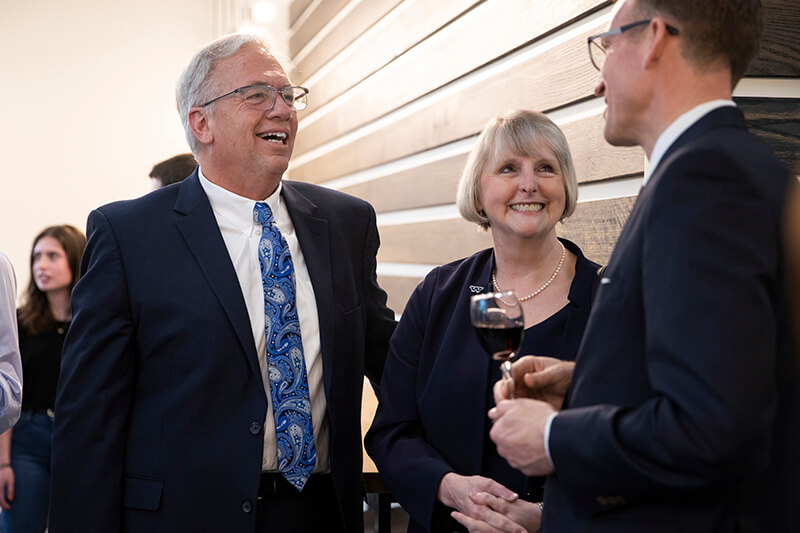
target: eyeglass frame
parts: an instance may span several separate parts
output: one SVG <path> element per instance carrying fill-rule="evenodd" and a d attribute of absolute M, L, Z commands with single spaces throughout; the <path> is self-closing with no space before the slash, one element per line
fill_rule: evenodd
<path fill-rule="evenodd" d="M 246 86 L 240 87 L 195 107 L 205 107 L 223 98 L 240 93 L 247 89 L 254 87 L 264 87 L 272 90 L 273 95 L 272 104 L 267 108 L 262 111 L 267 111 L 273 109 L 277 99 L 277 94 L 281 93 L 281 97 L 288 107 L 293 110 L 297 110 L 294 106 L 287 101 L 283 91 L 287 89 L 302 89 L 305 97 L 309 94 L 309 90 L 305 87 L 297 85 L 291 85 L 285 86 L 279 89 L 266 84 L 251 84 Z M 246 100 L 245 103 L 247 105 Z"/>
<path fill-rule="evenodd" d="M 633 28 L 650 23 L 654 19 L 646 19 L 623 25 L 619 27 L 587 38 L 587 44 L 590 61 L 596 70 L 601 71 L 601 69 L 595 62 L 592 52 L 592 44 L 594 43 L 603 54 L 605 57 L 607 54 L 607 50 L 603 45 L 596 41 L 608 37 L 621 34 Z M 669 34 L 675 36 L 679 35 L 679 30 L 673 26 L 668 24 L 665 24 L 666 29 Z"/>

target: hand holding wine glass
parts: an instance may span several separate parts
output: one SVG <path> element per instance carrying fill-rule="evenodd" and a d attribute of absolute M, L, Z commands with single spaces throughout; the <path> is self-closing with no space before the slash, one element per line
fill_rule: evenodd
<path fill-rule="evenodd" d="M 575 364 L 573 361 L 566 361 L 551 357 L 543 356 L 525 355 L 514 362 L 512 366 L 514 378 L 514 396 L 518 398 L 529 398 L 547 402 L 557 411 L 561 409 L 571 379 Z M 497 382 L 492 389 L 496 403 L 506 399 L 508 390 L 504 382 Z"/>
<path fill-rule="evenodd" d="M 521 304 L 513 291 L 484 293 L 472 296 L 470 308 L 471 322 L 482 345 L 492 358 L 501 362 L 501 368 L 508 398 L 513 398 L 513 383 L 511 359 L 517 354 L 522 341 L 524 329 L 524 318 Z"/>

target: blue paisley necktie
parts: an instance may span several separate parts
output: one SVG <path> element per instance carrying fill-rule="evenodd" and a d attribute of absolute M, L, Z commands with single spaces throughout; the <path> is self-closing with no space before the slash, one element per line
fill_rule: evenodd
<path fill-rule="evenodd" d="M 266 339 L 266 353 L 271 394 L 276 430 L 278 469 L 289 482 L 299 490 L 303 488 L 315 465 L 316 457 L 311 415 L 309 390 L 295 297 L 296 286 L 292 259 L 287 243 L 274 223 L 272 212 L 267 204 L 259 202 L 255 204 L 253 217 L 263 228 L 258 250 L 264 296 Z"/>

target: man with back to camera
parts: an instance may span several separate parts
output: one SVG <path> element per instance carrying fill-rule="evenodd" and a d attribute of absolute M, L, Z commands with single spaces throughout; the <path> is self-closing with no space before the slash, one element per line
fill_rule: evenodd
<path fill-rule="evenodd" d="M 152 188 L 155 190 L 181 181 L 192 174 L 198 165 L 192 153 L 187 153 L 174 156 L 158 163 L 154 165 L 149 175 L 152 181 Z"/>
<path fill-rule="evenodd" d="M 790 336 L 781 220 L 790 173 L 761 141 L 748 133 L 743 116 L 731 100 L 732 90 L 756 54 L 762 31 L 762 11 L 759 0 L 626 0 L 619 5 L 608 32 L 589 39 L 591 60 L 602 75 L 594 93 L 605 98 L 605 137 L 612 145 L 642 145 L 650 160 L 643 187 L 603 275 L 567 394 L 551 404 L 531 398 L 543 393 L 542 387 L 572 369 L 543 359 L 523 358 L 516 365 L 517 390 L 529 398 L 502 402 L 503 387 L 494 388 L 499 405 L 489 413 L 494 423 L 491 434 L 500 454 L 528 475 L 548 474 L 543 505 L 544 532 L 620 531 L 787 532 L 800 530 L 800 375 Z"/>
<path fill-rule="evenodd" d="M 88 244 L 83 263 L 84 275 L 73 294 L 73 321 L 64 351 L 56 409 L 50 533 L 177 532 L 363 532 L 360 415 L 363 375 L 378 383 L 395 318 L 376 282 L 377 231 L 374 210 L 366 202 L 318 186 L 281 180 L 288 165 L 297 131 L 297 111 L 305 107 L 307 90 L 293 85 L 265 43 L 255 36 L 233 35 L 214 41 L 196 54 L 179 81 L 176 99 L 187 137 L 201 168 L 180 183 L 135 200 L 107 205 L 89 214 Z"/>

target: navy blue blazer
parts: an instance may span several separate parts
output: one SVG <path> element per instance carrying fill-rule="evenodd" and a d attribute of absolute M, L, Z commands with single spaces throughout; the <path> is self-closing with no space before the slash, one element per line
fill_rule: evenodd
<path fill-rule="evenodd" d="M 667 153 L 640 196 L 620 236 L 601 281 L 573 375 L 568 406 L 552 422 L 549 444 L 556 470 L 545 485 L 544 532 L 664 531 L 701 532 L 800 532 L 800 375 L 788 328 L 786 280 L 781 239 L 781 215 L 790 174 L 765 145 L 747 131 L 742 112 L 729 106 L 710 112 L 681 135 Z"/>
<path fill-rule="evenodd" d="M 83 533 L 213 531 L 252 533 L 255 528 L 255 506 L 261 474 L 264 422 L 268 405 L 245 303 L 232 264 L 209 203 L 195 173 L 186 180 L 134 200 L 109 204 L 90 213 L 87 228 L 88 242 L 82 265 L 83 276 L 72 293 L 73 320 L 65 345 L 57 400 L 52 459 L 51 533 Z M 373 208 L 367 203 L 344 194 L 308 184 L 284 181 L 282 193 L 298 237 L 313 285 L 319 316 L 324 387 L 331 432 L 331 470 L 347 532 L 363 532 L 360 413 L 363 376 L 379 381 L 395 317 L 385 304 L 386 296 L 376 283 L 376 254 L 379 244 Z"/>
<path fill-rule="evenodd" d="M 469 302 L 472 294 L 490 291 L 494 257 L 493 250 L 487 249 L 467 258 L 433 269 L 411 295 L 391 343 L 381 384 L 380 401 L 375 418 L 365 440 L 366 449 L 375 462 L 382 479 L 411 517 L 409 531 L 427 531 L 450 518 L 442 505 L 436 505 L 436 494 L 442 477 L 451 470 L 465 476 L 482 474 L 488 430 L 487 412 L 494 405 L 487 391 L 495 382 L 490 377 L 490 365 L 495 365 L 482 348 L 470 322 Z M 577 257 L 576 272 L 569 290 L 566 325 L 558 353 L 548 354 L 570 360 L 574 359 L 589 313 L 598 266 L 585 258 L 578 247 L 569 241 L 561 240 Z"/>

